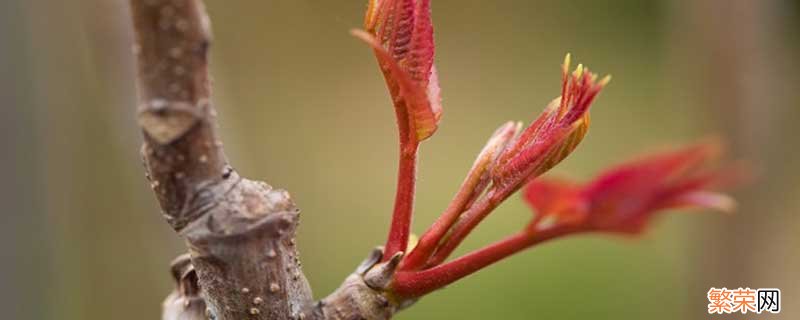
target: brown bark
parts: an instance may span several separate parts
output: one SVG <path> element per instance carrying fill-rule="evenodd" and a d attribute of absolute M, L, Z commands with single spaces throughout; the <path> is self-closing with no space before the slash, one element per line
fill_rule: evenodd
<path fill-rule="evenodd" d="M 302 271 L 294 239 L 300 213 L 286 190 L 275 189 L 265 183 L 242 178 L 228 164 L 215 129 L 215 111 L 211 102 L 208 69 L 208 52 L 211 39 L 209 22 L 200 0 L 130 0 L 135 38 L 134 52 L 138 61 L 138 121 L 144 136 L 142 155 L 147 175 L 167 222 L 188 242 L 189 254 L 173 261 L 172 271 L 177 287 L 164 303 L 163 320 L 218 319 L 388 319 L 403 303 L 392 301 L 383 291 L 401 256 L 378 265 L 380 251 L 375 252 L 330 296 L 316 303 L 312 301 L 311 290 Z"/>

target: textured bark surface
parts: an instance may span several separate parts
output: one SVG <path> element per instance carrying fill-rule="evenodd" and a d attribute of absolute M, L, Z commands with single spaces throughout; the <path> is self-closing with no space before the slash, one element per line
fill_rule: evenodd
<path fill-rule="evenodd" d="M 211 102 L 208 69 L 208 52 L 211 40 L 210 25 L 200 0 L 130 0 L 135 37 L 134 52 L 138 62 L 138 121 L 144 136 L 142 155 L 147 175 L 168 223 L 188 242 L 189 254 L 177 258 L 171 267 L 177 289 L 164 301 L 163 320 L 218 319 L 389 319 L 400 304 L 390 300 L 384 291 L 399 261 L 400 254 L 379 265 L 380 251 L 375 252 L 330 296 L 316 303 L 312 301 L 311 290 L 302 271 L 294 238 L 299 219 L 299 211 L 285 190 L 275 189 L 265 183 L 242 178 L 228 164 L 215 130 L 215 112 Z"/>
<path fill-rule="evenodd" d="M 403 308 L 411 305 L 415 301 L 397 301 L 393 299 L 386 293 L 386 289 L 399 264 L 402 254 L 396 254 L 386 262 L 381 263 L 383 249 L 379 247 L 372 251 L 368 257 L 356 268 L 355 272 L 346 278 L 340 287 L 327 297 L 316 303 L 314 314 L 315 319 L 342 320 L 349 320 L 364 319 L 377 320 L 390 319 L 394 313 Z"/>

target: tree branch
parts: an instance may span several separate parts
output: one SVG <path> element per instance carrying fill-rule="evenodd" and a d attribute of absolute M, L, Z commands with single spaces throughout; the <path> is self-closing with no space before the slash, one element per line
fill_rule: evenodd
<path fill-rule="evenodd" d="M 171 271 L 174 280 L 176 284 L 176 288 L 164 301 L 163 305 L 162 320 L 195 320 L 206 319 L 206 306 L 205 302 L 200 295 L 200 288 L 198 282 L 196 271 L 192 265 L 188 253 L 178 257 L 172 262 Z"/>
<path fill-rule="evenodd" d="M 143 159 L 147 174 L 167 221 L 189 243 L 191 264 L 185 259 L 177 261 L 172 270 L 184 270 L 175 274 L 180 287 L 166 303 L 165 316 L 172 313 L 172 319 L 193 319 L 197 314 L 196 306 L 202 302 L 208 308 L 202 312 L 211 319 L 303 319 L 312 312 L 311 291 L 301 270 L 293 238 L 300 213 L 286 191 L 273 188 L 265 183 L 243 179 L 228 165 L 215 130 L 215 112 L 211 103 L 208 70 L 208 50 L 211 38 L 209 23 L 201 0 L 130 0 L 136 39 L 134 49 L 138 62 L 139 113 L 138 120 L 144 134 Z M 196 273 L 198 290 L 186 290 L 193 278 Z M 190 301 L 175 305 L 169 301 Z"/>
<path fill-rule="evenodd" d="M 142 151 L 149 179 L 167 219 L 173 228 L 180 232 L 203 211 L 186 209 L 185 205 L 193 201 L 195 187 L 203 183 L 217 181 L 224 175 L 226 160 L 214 131 L 214 112 L 209 100 L 210 94 L 207 66 L 207 53 L 211 37 L 208 22 L 201 3 L 196 1 L 130 0 L 133 18 L 136 41 L 134 52 L 138 60 L 138 91 L 140 103 L 138 110 L 138 121 L 143 130 L 145 142 Z"/>
<path fill-rule="evenodd" d="M 334 293 L 315 304 L 312 299 L 311 290 L 302 272 L 294 238 L 300 212 L 285 190 L 275 189 L 263 182 L 252 181 L 239 176 L 228 164 L 215 130 L 215 112 L 211 102 L 208 69 L 208 51 L 211 39 L 209 23 L 201 0 L 130 0 L 136 42 L 134 50 L 138 63 L 138 86 L 139 94 L 138 121 L 144 136 L 142 155 L 147 175 L 167 221 L 187 242 L 189 253 L 176 259 L 171 266 L 177 289 L 164 301 L 163 320 L 187 320 L 210 319 L 220 320 L 261 319 L 286 320 L 323 319 L 388 319 L 399 309 L 413 303 L 411 299 L 396 301 L 390 298 L 388 287 L 402 257 L 400 252 L 383 259 L 382 249 L 377 249 Z"/>

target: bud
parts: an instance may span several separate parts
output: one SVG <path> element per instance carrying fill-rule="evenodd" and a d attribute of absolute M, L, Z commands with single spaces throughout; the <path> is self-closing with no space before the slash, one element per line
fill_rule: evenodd
<path fill-rule="evenodd" d="M 407 138 L 409 142 L 414 143 L 428 138 L 436 131 L 442 110 L 437 71 L 433 63 L 434 55 L 433 29 L 430 16 L 430 0 L 387 0 L 379 1 L 373 0 L 369 2 L 365 20 L 365 31 L 357 30 L 352 31 L 353 35 L 363 40 L 372 47 L 379 63 L 395 106 L 402 138 Z"/>
<path fill-rule="evenodd" d="M 568 73 L 571 55 L 567 54 L 562 67 L 562 94 L 548 105 L 540 116 L 528 127 L 521 134 L 503 153 L 499 158 L 497 164 L 494 168 L 493 177 L 495 185 L 506 187 L 512 191 L 516 189 L 523 183 L 546 172 L 567 157 L 580 143 L 587 132 L 590 123 L 588 110 L 599 91 L 610 81 L 609 75 L 597 82 L 597 76 L 581 65 L 576 68 L 574 72 Z"/>
<path fill-rule="evenodd" d="M 430 0 L 370 0 L 365 17 L 365 31 L 353 29 L 352 34 L 372 47 L 378 61 L 394 105 L 400 139 L 400 157 L 398 175 L 398 185 L 390 230 L 383 256 L 387 259 L 397 253 L 406 251 L 409 239 L 415 189 L 417 153 L 420 142 L 428 138 L 437 130 L 442 111 L 438 76 L 434 63 L 434 51 L 433 29 L 430 14 Z"/>

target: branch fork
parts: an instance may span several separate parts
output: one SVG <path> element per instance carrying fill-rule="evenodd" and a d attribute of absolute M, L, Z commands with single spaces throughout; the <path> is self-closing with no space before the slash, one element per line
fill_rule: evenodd
<path fill-rule="evenodd" d="M 384 247 L 376 247 L 359 265 L 353 273 L 347 277 L 341 286 L 330 295 L 317 303 L 317 315 L 323 319 L 373 319 L 377 320 L 390 319 L 396 312 L 409 307 L 418 300 L 414 298 L 410 299 L 401 298 L 393 295 L 390 288 L 391 283 L 396 276 L 397 269 L 403 257 L 403 253 L 397 253 L 387 260 L 383 256 Z"/>
<path fill-rule="evenodd" d="M 146 175 L 169 225 L 186 240 L 189 253 L 176 258 L 171 268 L 176 287 L 163 303 L 163 320 L 235 319 L 308 320 L 339 319 L 385 320 L 430 293 L 527 248 L 566 235 L 589 232 L 639 234 L 656 213 L 668 208 L 691 207 L 732 210 L 735 202 L 716 190 L 731 185 L 738 170 L 708 167 L 719 153 L 715 143 L 706 143 L 644 157 L 615 167 L 585 184 L 538 178 L 567 157 L 580 144 L 589 128 L 589 108 L 611 77 L 600 78 L 581 65 L 571 72 L 569 53 L 561 68 L 561 92 L 527 128 L 520 121 L 501 124 L 481 150 L 449 205 L 416 244 L 410 244 L 419 145 L 438 130 L 442 112 L 438 73 L 434 63 L 434 43 L 429 0 L 369 0 L 363 29 L 350 32 L 372 47 L 393 102 L 399 135 L 398 181 L 392 218 L 385 246 L 374 249 L 335 292 L 315 303 L 303 272 L 294 238 L 301 214 L 287 191 L 242 177 L 229 165 L 216 131 L 216 114 L 210 95 L 208 52 L 211 38 L 209 21 L 201 0 L 130 0 L 136 43 L 133 50 L 138 62 L 139 122 L 144 138 L 142 154 Z M 524 187 L 526 200 L 536 212 L 528 225 L 508 237 L 451 260 L 451 255 L 472 230 L 502 202 Z"/>

